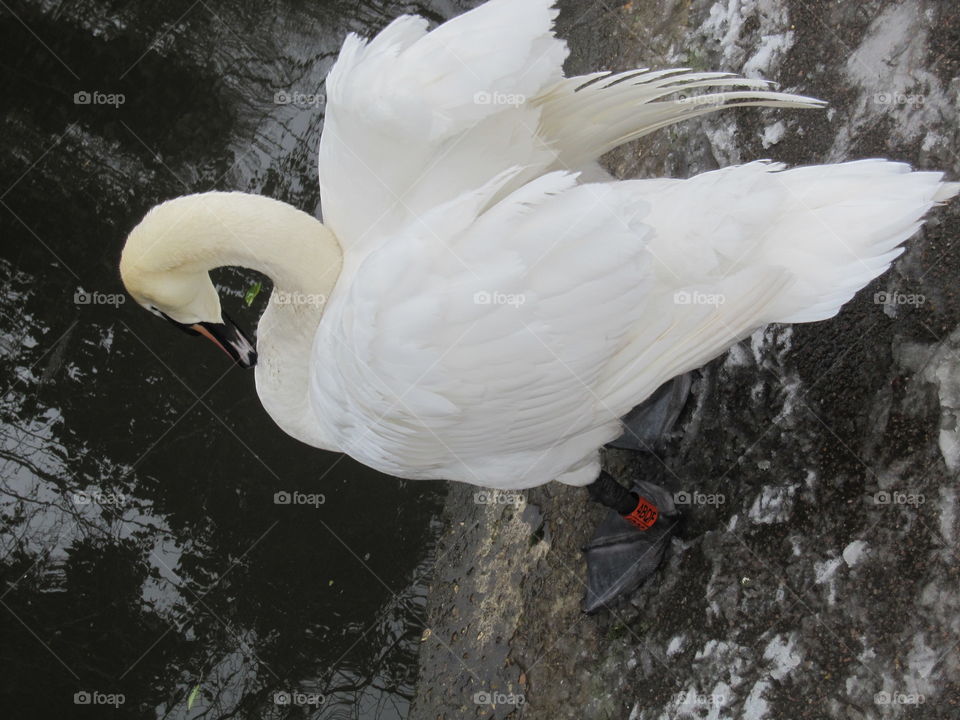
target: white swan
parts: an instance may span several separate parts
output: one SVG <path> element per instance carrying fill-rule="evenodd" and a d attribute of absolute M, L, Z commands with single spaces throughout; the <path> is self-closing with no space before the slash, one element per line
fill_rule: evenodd
<path fill-rule="evenodd" d="M 862 287 L 886 269 L 932 205 L 957 193 L 958 185 L 942 183 L 940 175 L 881 160 L 787 170 L 764 161 L 681 179 L 611 181 L 595 163 L 603 152 L 669 124 L 735 104 L 817 108 L 820 100 L 768 91 L 764 82 L 724 74 L 669 70 L 562 77 L 566 46 L 552 34 L 553 0 L 493 0 L 429 32 L 423 18 L 402 16 L 369 42 L 350 35 L 327 79 L 327 106 L 319 159 L 324 223 L 282 202 L 247 194 L 213 192 L 174 199 L 151 210 L 128 237 L 121 261 L 122 281 L 139 304 L 216 340 L 243 365 L 255 358 L 249 342 L 224 319 L 208 270 L 227 264 L 257 269 L 271 278 L 275 291 L 258 327 L 256 385 L 265 409 L 284 431 L 312 446 L 343 452 L 383 472 L 405 478 L 442 478 L 507 490 L 551 481 L 590 486 L 604 503 L 630 514 L 610 482 L 598 491 L 599 449 L 621 433 L 620 418 L 667 380 L 703 364 L 766 323 L 815 321 L 831 317 Z M 656 510 L 642 509 L 632 519 L 641 528 L 657 520 Z M 685 99 L 676 95 L 701 88 L 725 88 L 722 92 Z"/>

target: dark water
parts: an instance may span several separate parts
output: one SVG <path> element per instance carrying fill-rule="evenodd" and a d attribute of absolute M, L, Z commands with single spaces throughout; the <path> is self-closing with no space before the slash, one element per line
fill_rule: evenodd
<path fill-rule="evenodd" d="M 116 266 L 123 238 L 152 204 L 177 195 L 216 188 L 262 192 L 317 213 L 316 148 L 322 123 L 322 79 L 348 29 L 370 34 L 404 11 L 418 11 L 436 21 L 460 11 L 466 3 L 438 0 L 426 6 L 373 0 L 245 3 L 208 0 L 129 4 L 103 0 L 25 3 L 0 1 L 2 136 L 0 172 L 0 393 L 0 713 L 7 718 L 117 717 L 402 718 L 412 692 L 424 589 L 443 484 L 402 484 L 344 458 L 315 451 L 283 435 L 260 408 L 251 373 L 232 368 L 215 348 L 177 332 L 122 298 Z M 268 293 L 246 308 L 241 297 L 254 275 L 234 269 L 217 271 L 224 307 L 243 325 L 253 330 Z M 317 507 L 274 504 L 274 493 L 294 490 L 326 497 Z M 276 693 L 297 693 L 289 706 L 275 703 Z"/>

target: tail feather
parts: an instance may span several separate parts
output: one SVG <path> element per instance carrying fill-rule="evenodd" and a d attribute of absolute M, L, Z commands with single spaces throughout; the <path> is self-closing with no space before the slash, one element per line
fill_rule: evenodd
<path fill-rule="evenodd" d="M 602 397 L 611 403 L 639 401 L 668 379 L 713 359 L 735 342 L 770 322 L 810 322 L 830 318 L 861 289 L 885 271 L 904 250 L 902 244 L 918 231 L 929 208 L 960 193 L 960 183 L 944 183 L 939 172 L 911 172 L 908 165 L 881 160 L 868 160 L 785 170 L 779 164 L 760 162 L 708 172 L 687 180 L 635 180 L 615 184 L 651 205 L 643 221 L 655 229 L 648 247 L 655 260 L 657 281 L 633 340 L 607 368 Z"/>
<path fill-rule="evenodd" d="M 794 281 L 778 295 L 777 301 L 764 309 L 766 322 L 804 322 L 829 318 L 861 288 L 887 269 L 902 250 L 901 245 L 920 228 L 923 216 L 933 205 L 957 194 L 958 184 L 941 182 L 941 172 L 911 172 L 908 165 L 881 160 L 866 160 L 847 163 L 782 170 L 782 165 L 762 162 L 717 170 L 686 180 L 667 182 L 629 181 L 634 191 L 653 204 L 648 220 L 657 233 L 650 250 L 661 262 L 660 274 L 664 285 L 708 285 L 745 267 L 787 268 Z"/>
<path fill-rule="evenodd" d="M 924 216 L 938 200 L 956 194 L 941 182 L 942 174 L 937 172 L 911 172 L 908 165 L 880 160 L 870 160 L 823 167 L 818 174 L 810 172 L 791 176 L 792 171 L 773 173 L 789 194 L 790 205 L 774 223 L 767 255 L 770 261 L 786 266 L 798 278 L 795 287 L 781 299 L 785 306 L 773 320 L 780 322 L 808 322 L 830 318 L 862 288 L 885 271 L 905 249 L 901 246 L 921 228 Z"/>

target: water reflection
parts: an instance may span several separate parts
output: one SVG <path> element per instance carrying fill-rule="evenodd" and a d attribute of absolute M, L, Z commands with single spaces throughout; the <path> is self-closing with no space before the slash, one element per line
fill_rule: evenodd
<path fill-rule="evenodd" d="M 4 4 L 0 12 L 4 145 L 0 173 L 0 369 L 0 649 L 3 704 L 7 717 L 211 717 L 400 718 L 411 694 L 432 540 L 443 485 L 400 483 L 341 458 L 308 449 L 275 429 L 258 404 L 251 375 L 230 367 L 223 357 L 123 301 L 116 266 L 121 240 L 149 207 L 164 198 L 213 188 L 258 191 L 318 212 L 315 154 L 322 120 L 322 80 L 346 31 L 373 32 L 404 10 L 442 19 L 474 3 L 278 2 L 271 3 L 179 2 L 123 5 L 94 0 L 68 5 L 45 2 Z M 268 293 L 246 309 L 241 298 L 253 275 L 233 269 L 217 271 L 225 308 L 252 329 Z M 324 495 L 323 505 L 275 505 L 280 490 Z"/>

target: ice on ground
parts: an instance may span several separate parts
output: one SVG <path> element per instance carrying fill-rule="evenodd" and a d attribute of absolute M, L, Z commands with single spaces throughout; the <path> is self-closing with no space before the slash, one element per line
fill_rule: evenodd
<path fill-rule="evenodd" d="M 814 563 L 815 583 L 819 585 L 827 585 L 828 591 L 827 602 L 829 606 L 834 606 L 836 599 L 836 583 L 833 577 L 836 571 L 844 561 L 842 557 L 837 557 L 823 561 Z"/>
<path fill-rule="evenodd" d="M 736 127 L 732 123 L 718 127 L 706 127 L 705 132 L 710 143 L 714 157 L 720 166 L 736 165 L 742 163 L 739 146 L 735 139 Z"/>
<path fill-rule="evenodd" d="M 756 524 L 772 524 L 781 523 L 787 520 L 791 514 L 796 487 L 792 486 L 765 486 L 755 499 L 748 513 L 749 518 Z"/>
<path fill-rule="evenodd" d="M 936 132 L 927 129 L 942 125 L 943 119 L 955 112 L 949 93 L 935 74 L 928 70 L 928 32 L 921 20 L 920 4 L 915 0 L 907 0 L 901 3 L 892 4 L 871 23 L 863 40 L 850 56 L 845 68 L 847 78 L 862 91 L 853 111 L 853 120 L 838 133 L 830 157 L 842 157 L 853 138 L 885 117 L 892 118 L 892 134 L 900 140 L 911 141 L 922 136 L 924 147 L 928 150 L 944 141 Z"/>
<path fill-rule="evenodd" d="M 785 135 L 786 131 L 786 125 L 782 120 L 777 122 L 765 128 L 761 137 L 761 142 L 764 148 L 766 149 L 780 142 Z"/>
<path fill-rule="evenodd" d="M 770 683 L 763 681 L 758 681 L 753 686 L 749 695 L 744 703 L 741 717 L 745 720 L 762 720 L 767 717 L 769 710 L 769 706 L 764 698 L 764 694 L 770 687 Z"/>
<path fill-rule="evenodd" d="M 781 33 L 763 35 L 760 47 L 743 66 L 743 74 L 749 77 L 765 78 L 769 73 L 771 68 L 779 63 L 793 45 L 794 41 L 794 35 L 793 30 Z"/>
<path fill-rule="evenodd" d="M 723 364 L 724 369 L 730 369 L 742 367 L 748 367 L 751 363 L 751 359 L 745 347 L 740 342 L 731 346 L 728 351 Z"/>
<path fill-rule="evenodd" d="M 838 557 L 829 559 L 824 561 L 814 563 L 815 577 L 816 584 L 824 584 L 833 576 L 843 559 Z"/>
<path fill-rule="evenodd" d="M 939 654 L 927 644 L 921 631 L 914 635 L 912 646 L 907 658 L 907 667 L 913 677 L 907 677 L 910 691 L 931 692 L 920 681 L 929 678 L 939 659 Z"/>
<path fill-rule="evenodd" d="M 666 651 L 666 655 L 669 657 L 678 653 L 682 650 L 686 643 L 686 635 L 679 635 L 673 637 L 668 644 Z"/>
<path fill-rule="evenodd" d="M 790 27 L 789 13 L 785 4 L 777 0 L 720 0 L 711 7 L 708 17 L 698 32 L 720 44 L 724 68 L 741 72 L 750 77 L 768 76 L 793 45 L 794 34 Z M 749 18 L 755 18 L 759 41 L 744 36 L 752 34 L 745 32 Z"/>
<path fill-rule="evenodd" d="M 749 648 L 732 641 L 718 640 L 710 640 L 695 655 L 693 665 L 698 674 L 719 680 L 723 678 L 728 685 L 735 688 L 741 684 L 743 675 L 747 670 L 749 665 L 753 663 L 753 651 Z"/>
<path fill-rule="evenodd" d="M 797 638 L 793 634 L 785 638 L 782 634 L 778 634 L 768 643 L 764 651 L 763 657 L 772 663 L 769 675 L 776 680 L 781 680 L 800 664 L 802 657 L 795 647 Z"/>
<path fill-rule="evenodd" d="M 847 566 L 852 568 L 862 560 L 869 547 L 868 543 L 863 540 L 855 540 L 846 546 L 842 553 L 842 557 Z"/>

